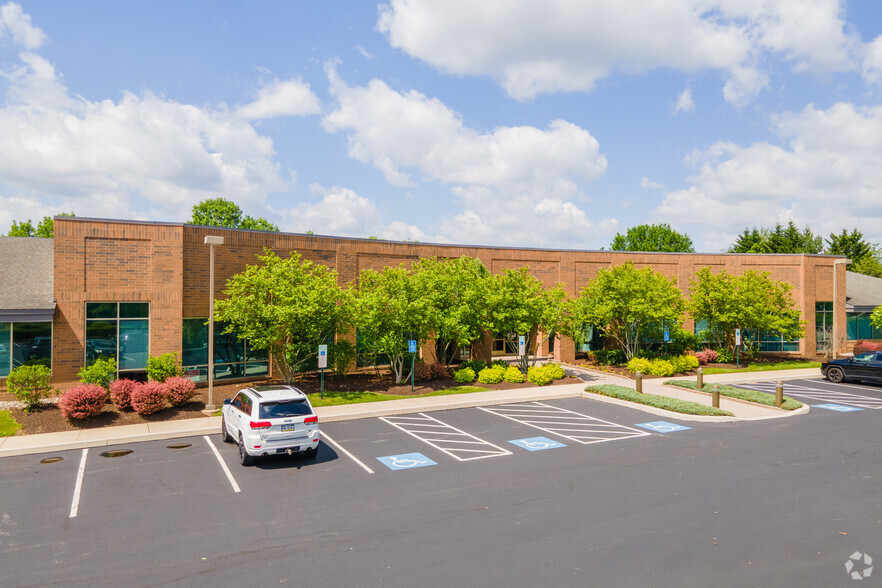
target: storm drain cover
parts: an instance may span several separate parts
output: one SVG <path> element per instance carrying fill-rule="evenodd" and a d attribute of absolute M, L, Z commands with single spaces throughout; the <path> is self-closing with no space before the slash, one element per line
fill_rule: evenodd
<path fill-rule="evenodd" d="M 167 446 L 167 448 L 172 449 L 183 449 L 188 448 L 192 446 L 192 444 L 188 443 L 175 443 Z"/>
<path fill-rule="evenodd" d="M 48 457 L 41 460 L 40 461 L 41 464 L 50 464 L 59 462 L 63 460 L 65 458 L 61 457 L 56 456 L 52 457 Z"/>
<path fill-rule="evenodd" d="M 127 455 L 133 453 L 133 450 L 129 449 L 122 449 L 120 450 L 113 450 L 102 452 L 100 455 L 103 457 L 109 457 L 107 458 L 115 457 L 119 457 Z"/>

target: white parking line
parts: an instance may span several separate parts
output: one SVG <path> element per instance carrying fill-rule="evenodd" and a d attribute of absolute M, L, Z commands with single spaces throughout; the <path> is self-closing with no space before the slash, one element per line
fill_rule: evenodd
<path fill-rule="evenodd" d="M 392 417 L 380 417 L 381 420 L 461 462 L 507 455 L 513 455 L 511 451 L 488 442 L 423 413 L 418 416 Z M 470 457 L 460 457 L 458 453 L 468 454 Z M 473 448 L 475 445 L 485 447 L 482 449 Z M 424 431 L 424 427 L 433 429 Z"/>
<path fill-rule="evenodd" d="M 206 441 L 215 455 L 219 463 L 230 483 L 234 491 L 238 493 L 241 492 L 240 488 L 221 456 L 220 453 L 209 437 L 207 435 L 203 437 Z"/>
<path fill-rule="evenodd" d="M 650 435 L 650 433 L 596 418 L 569 410 L 538 402 L 488 407 L 477 407 L 481 410 L 557 436 L 571 440 L 581 444 L 589 444 Z M 553 420 L 560 417 L 566 420 Z"/>
<path fill-rule="evenodd" d="M 321 433 L 321 437 L 347 456 L 355 462 L 370 474 L 374 474 L 374 471 L 342 446 L 331 438 L 326 432 L 322 431 Z"/>
<path fill-rule="evenodd" d="M 78 470 L 69 518 L 73 518 L 77 516 L 85 468 L 88 452 L 88 448 L 82 450 L 83 452 Z"/>
<path fill-rule="evenodd" d="M 882 399 L 878 398 L 845 392 L 811 387 L 795 384 L 784 383 L 784 391 L 785 395 L 800 397 L 815 400 L 859 407 L 867 409 L 882 409 Z M 736 386 L 741 388 L 770 393 L 774 393 L 776 385 L 774 382 L 760 382 L 752 384 Z"/>

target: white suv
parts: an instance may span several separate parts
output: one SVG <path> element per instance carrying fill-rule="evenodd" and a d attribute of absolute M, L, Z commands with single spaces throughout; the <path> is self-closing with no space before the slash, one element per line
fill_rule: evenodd
<path fill-rule="evenodd" d="M 249 466 L 257 456 L 300 453 L 308 457 L 314 457 L 318 451 L 319 435 L 318 419 L 305 393 L 294 387 L 282 385 L 247 388 L 238 392 L 233 399 L 225 399 L 222 411 L 221 433 L 224 442 L 238 442 L 240 464 Z"/>

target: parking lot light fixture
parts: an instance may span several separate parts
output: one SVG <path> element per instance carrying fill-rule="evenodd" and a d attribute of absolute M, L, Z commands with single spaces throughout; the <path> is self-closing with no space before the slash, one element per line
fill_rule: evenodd
<path fill-rule="evenodd" d="M 215 245 L 224 245 L 224 237 L 220 236 L 204 236 L 204 243 L 210 247 L 209 280 L 209 296 L 210 300 L 209 313 L 208 346 L 208 402 L 206 406 L 206 411 L 215 411 L 216 407 L 213 402 L 213 383 L 214 361 L 214 315 L 213 311 L 214 303 L 214 278 L 215 254 L 214 249 Z"/>

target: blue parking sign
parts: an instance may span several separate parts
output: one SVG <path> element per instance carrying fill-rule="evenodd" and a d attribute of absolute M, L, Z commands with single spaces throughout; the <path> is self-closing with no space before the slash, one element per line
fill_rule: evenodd
<path fill-rule="evenodd" d="M 408 351 L 411 353 L 416 353 L 417 349 L 417 344 L 416 340 L 409 340 L 408 343 Z"/>

